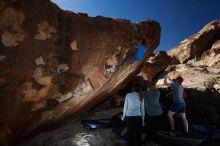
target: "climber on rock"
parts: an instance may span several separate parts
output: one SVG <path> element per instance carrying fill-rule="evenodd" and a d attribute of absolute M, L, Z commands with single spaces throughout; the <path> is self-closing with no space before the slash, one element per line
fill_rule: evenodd
<path fill-rule="evenodd" d="M 185 129 L 185 133 L 188 133 L 188 122 L 186 118 L 185 110 L 186 106 L 183 95 L 184 89 L 182 85 L 183 80 L 184 79 L 180 76 L 175 79 L 175 82 L 172 80 L 166 77 L 165 76 L 164 83 L 165 85 L 171 87 L 173 91 L 172 94 L 173 99 L 173 103 L 167 115 L 168 115 L 170 125 L 171 129 L 170 135 L 173 136 L 175 136 L 174 131 L 174 122 L 173 115 L 176 115 L 174 114 L 179 113 L 181 118 L 182 118 L 183 124 Z M 169 79 L 169 84 L 168 82 Z"/>

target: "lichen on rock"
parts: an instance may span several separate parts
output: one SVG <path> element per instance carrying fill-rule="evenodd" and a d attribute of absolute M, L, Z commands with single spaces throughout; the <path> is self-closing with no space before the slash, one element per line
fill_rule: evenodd
<path fill-rule="evenodd" d="M 0 17 L 1 19 L 0 24 L 0 28 L 6 28 L 8 29 L 4 29 L 1 34 L 1 42 L 7 47 L 17 46 L 18 44 L 18 42 L 20 42 L 24 40 L 24 34 L 22 28 L 23 21 L 25 20 L 25 16 L 22 10 L 15 10 L 14 8 L 10 7 L 4 10 L 4 11 Z"/>
<path fill-rule="evenodd" d="M 67 64 L 59 64 L 57 67 L 57 72 L 60 73 L 67 72 L 65 71 L 69 70 L 69 68 Z"/>
<path fill-rule="evenodd" d="M 132 51 L 135 45 L 131 42 L 138 42 L 141 37 L 147 38 L 150 48 L 147 52 L 151 54 L 159 44 L 160 36 L 160 23 L 150 20 L 137 23 L 131 23 L 126 20 L 115 20 L 111 18 L 100 17 L 91 17 L 84 15 L 62 10 L 48 0 L 28 0 L 24 1 L 12 0 L 0 0 L 0 24 L 1 50 L 0 55 L 5 55 L 7 58 L 2 57 L 0 64 L 2 72 L 0 73 L 1 83 L 1 110 L 6 112 L 0 112 L 0 122 L 3 125 L 8 125 L 12 134 L 7 133 L 2 136 L 0 131 L 0 140 L 11 137 L 5 141 L 10 145 L 14 145 L 18 139 L 22 139 L 37 131 L 45 130 L 41 127 L 49 127 L 60 122 L 65 118 L 69 116 L 75 117 L 81 113 L 90 109 L 98 103 L 116 92 L 127 83 L 129 79 L 136 75 L 139 71 L 142 64 L 137 64 L 120 69 L 114 67 L 119 63 Z M 110 67 L 110 78 L 104 78 L 104 72 L 106 62 Z"/>
<path fill-rule="evenodd" d="M 40 66 L 38 65 L 44 65 L 45 63 L 42 56 L 41 56 L 36 59 L 35 60 L 36 65 Z"/>
<path fill-rule="evenodd" d="M 77 51 L 78 50 L 77 45 L 77 40 L 73 40 L 70 45 L 71 49 Z"/>
<path fill-rule="evenodd" d="M 45 21 L 41 22 L 43 23 L 37 25 L 38 27 L 38 34 L 35 35 L 35 39 L 40 40 L 44 40 L 44 41 L 48 39 L 49 39 L 55 35 L 57 31 L 54 27 L 49 24 L 49 22 Z"/>

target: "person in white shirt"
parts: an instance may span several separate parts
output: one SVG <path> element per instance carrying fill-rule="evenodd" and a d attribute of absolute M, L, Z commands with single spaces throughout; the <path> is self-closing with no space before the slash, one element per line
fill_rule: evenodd
<path fill-rule="evenodd" d="M 123 114 L 122 118 L 123 122 L 125 120 L 128 130 L 128 142 L 129 146 L 134 146 L 136 142 L 138 144 L 138 146 L 142 146 L 141 131 L 141 127 L 144 126 L 144 120 L 145 112 L 144 105 L 143 92 L 142 88 L 144 88 L 139 84 L 135 85 L 134 84 L 133 90 L 131 93 L 127 93 L 126 96 L 124 104 Z M 136 137 L 136 141 L 135 140 L 135 135 Z"/>

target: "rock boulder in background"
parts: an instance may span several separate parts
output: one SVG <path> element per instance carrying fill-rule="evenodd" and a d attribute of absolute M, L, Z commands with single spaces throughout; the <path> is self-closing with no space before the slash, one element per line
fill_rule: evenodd
<path fill-rule="evenodd" d="M 216 20 L 208 24 L 200 31 L 196 34 L 186 39 L 179 45 L 168 51 L 168 57 L 161 58 L 157 61 L 153 61 L 149 67 L 145 70 L 145 74 L 149 75 L 153 78 L 159 79 L 157 83 L 157 87 L 165 88 L 164 83 L 164 76 L 169 76 L 172 80 L 178 76 L 182 76 L 184 79 L 183 85 L 186 90 L 187 96 L 188 107 L 187 105 L 189 116 L 195 120 L 195 119 L 201 122 L 216 122 L 220 121 L 220 105 L 216 103 L 220 103 L 220 94 L 219 90 L 220 80 L 220 57 L 219 59 L 220 53 L 219 41 L 220 39 L 220 20 Z M 160 75 L 157 74 L 160 69 Z"/>
<path fill-rule="evenodd" d="M 160 38 L 160 24 L 154 21 L 146 21 L 138 23 L 132 23 L 127 20 L 105 18 L 100 16 L 94 17 L 89 17 L 85 14 L 77 14 L 59 9 L 56 5 L 47 0 L 0 0 L 0 69 L 0 112 L 0 140 L 2 145 L 12 144 L 18 140 L 55 125 L 70 116 L 76 116 L 92 107 L 117 91 L 123 86 L 134 76 L 138 73 L 143 63 L 136 63 L 132 65 L 127 65 L 118 70 L 116 67 L 125 57 L 135 52 L 135 47 L 142 38 L 146 38 L 148 46 L 148 55 L 150 56 L 154 49 L 158 46 Z"/>
<path fill-rule="evenodd" d="M 172 49 L 168 52 L 169 55 L 176 58 L 181 62 L 179 63 L 185 63 L 190 60 L 197 58 L 200 58 L 205 51 L 209 50 L 216 41 L 219 40 L 220 36 L 220 24 L 219 20 L 217 20 L 212 22 L 211 22 L 208 24 L 200 31 L 198 33 L 191 36 L 183 41 L 177 46 Z"/>

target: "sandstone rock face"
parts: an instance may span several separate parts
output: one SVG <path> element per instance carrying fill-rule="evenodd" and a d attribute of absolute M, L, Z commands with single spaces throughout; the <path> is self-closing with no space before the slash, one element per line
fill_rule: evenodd
<path fill-rule="evenodd" d="M 167 54 L 164 52 L 162 53 L 160 52 L 156 54 L 147 61 L 142 69 L 142 74 L 145 79 L 150 81 L 159 79 L 157 82 L 157 87 L 166 88 L 164 84 L 164 76 L 169 76 L 172 80 L 178 76 L 182 76 L 184 79 L 183 85 L 185 89 L 188 96 L 186 100 L 187 100 L 187 113 L 189 117 L 194 120 L 202 122 L 211 122 L 212 124 L 220 121 L 220 105 L 217 103 L 220 103 L 220 67 L 219 63 L 220 59 L 220 19 L 212 22 L 207 25 L 200 31 L 196 34 L 184 40 L 181 44 L 174 48 L 170 50 Z"/>
<path fill-rule="evenodd" d="M 193 89 L 201 91 L 205 91 L 208 87 L 208 81 L 213 78 L 215 78 L 219 76 L 218 74 L 220 71 L 220 69 L 215 69 L 203 66 L 197 66 L 193 64 L 181 64 L 173 66 L 170 70 L 167 70 L 168 73 L 166 75 L 173 79 L 177 77 L 177 76 L 181 76 L 184 78 L 184 82 L 183 83 L 184 87 Z M 163 79 L 162 79 L 158 81 L 158 86 L 163 87 Z"/>
<path fill-rule="evenodd" d="M 171 58 L 169 65 L 166 69 L 166 74 L 172 78 L 179 76 L 183 76 L 185 80 L 184 85 L 188 88 L 197 89 L 195 90 L 205 91 L 208 87 L 209 81 L 218 77 L 220 72 L 220 67 L 219 63 L 220 59 L 219 57 L 220 53 L 220 37 L 219 33 L 220 27 L 220 20 L 216 20 L 208 24 L 200 31 L 196 34 L 184 40 L 181 44 L 174 48 L 169 51 L 168 54 Z M 163 81 L 159 79 L 158 85 L 163 87 Z M 154 69 L 157 64 L 153 63 Z M 164 59 L 160 59 L 162 63 Z"/>
<path fill-rule="evenodd" d="M 198 33 L 191 36 L 183 41 L 176 47 L 175 47 L 168 52 L 168 53 L 170 56 L 178 58 L 178 59 L 181 63 L 185 63 L 189 60 L 193 59 L 194 58 L 200 58 L 204 52 L 210 49 L 214 42 L 215 42 L 220 39 L 220 23 L 219 19 L 208 24 L 200 31 Z"/>
<path fill-rule="evenodd" d="M 184 64 L 180 64 L 168 67 L 171 69 L 167 69 L 168 73 L 167 75 L 173 78 L 174 78 L 180 75 L 181 76 L 185 78 L 184 85 L 188 88 L 190 88 L 202 91 L 204 91 L 208 88 L 210 88 L 210 84 L 212 87 L 216 84 L 220 84 L 217 81 L 216 83 L 211 85 L 212 84 L 210 82 L 214 79 L 219 77 L 220 75 L 220 64 L 219 66 L 220 58 L 220 53 L 219 40 L 218 40 L 209 46 L 212 46 L 207 50 L 203 52 L 199 52 L 202 54 L 200 58 L 193 58 L 186 63 Z"/>
<path fill-rule="evenodd" d="M 187 99 L 187 114 L 192 118 L 197 121 L 204 122 L 212 122 L 214 123 L 220 121 L 220 105 L 216 103 L 220 103 L 220 94 L 219 90 L 220 82 L 220 68 L 219 63 L 220 59 L 219 57 L 220 53 L 219 42 L 220 38 L 219 34 L 220 26 L 220 21 L 218 20 L 210 23 L 206 26 L 198 33 L 192 36 L 185 40 L 178 46 L 169 51 L 168 54 L 172 59 L 169 61 L 174 63 L 169 64 L 165 71 L 161 74 L 160 78 L 157 83 L 157 86 L 164 88 L 164 76 L 169 76 L 172 80 L 178 76 L 182 76 L 184 79 L 183 85 L 185 89 L 188 96 Z M 150 72 L 154 72 L 153 68 L 158 68 L 155 66 L 160 66 L 155 64 L 154 62 L 152 71 L 149 67 Z"/>
<path fill-rule="evenodd" d="M 117 91 L 123 86 L 134 76 L 140 71 L 143 62 L 137 62 L 132 65 L 128 65 L 118 69 L 116 67 L 126 56 L 135 52 L 135 47 L 141 38 L 146 38 L 149 49 L 147 53 L 150 56 L 153 50 L 158 46 L 160 38 L 160 24 L 154 21 L 146 21 L 138 23 L 131 23 L 125 20 L 106 18 L 99 16 L 91 18 L 84 14 L 77 14 L 70 12 L 61 10 L 55 5 L 48 0 L 25 0 L 21 1 L 13 0 L 1 0 L 0 5 L 0 94 L 0 125 L 0 139 L 1 145 L 12 144 L 21 139 L 29 135 L 42 130 L 58 123 L 69 116 L 76 116 L 92 107 Z"/>
<path fill-rule="evenodd" d="M 205 64 L 206 66 L 218 69 L 220 68 L 220 40 L 219 40 L 215 42 L 211 48 L 211 49 L 204 52 L 201 57 L 201 61 L 197 63 L 199 63 L 202 62 L 204 66 Z"/>
<path fill-rule="evenodd" d="M 86 145 L 91 146 L 89 145 L 100 146 L 104 145 L 107 146 L 126 146 L 127 142 L 120 137 L 114 132 L 112 128 L 103 129 L 89 130 L 81 126 L 81 121 L 84 120 L 93 120 L 97 119 L 110 118 L 114 115 L 120 113 L 123 109 L 122 110 L 123 103 L 124 101 L 120 102 L 120 100 L 118 103 L 118 99 L 124 100 L 123 99 L 125 98 L 114 96 L 112 99 L 112 97 L 105 102 L 98 106 L 99 107 L 94 108 L 87 113 L 83 113 L 80 117 L 80 118 L 68 120 L 58 128 L 55 129 L 47 132 L 42 133 L 30 139 L 24 143 L 19 146 L 42 145 L 54 145 L 61 146 L 66 145 L 81 146 Z"/>
<path fill-rule="evenodd" d="M 141 73 L 145 81 L 146 80 L 150 81 L 155 80 L 153 79 L 162 72 L 164 72 L 164 71 L 168 66 L 169 65 L 171 64 L 171 57 L 166 54 L 168 53 L 164 52 L 158 52 L 145 63 L 141 71 Z"/>

